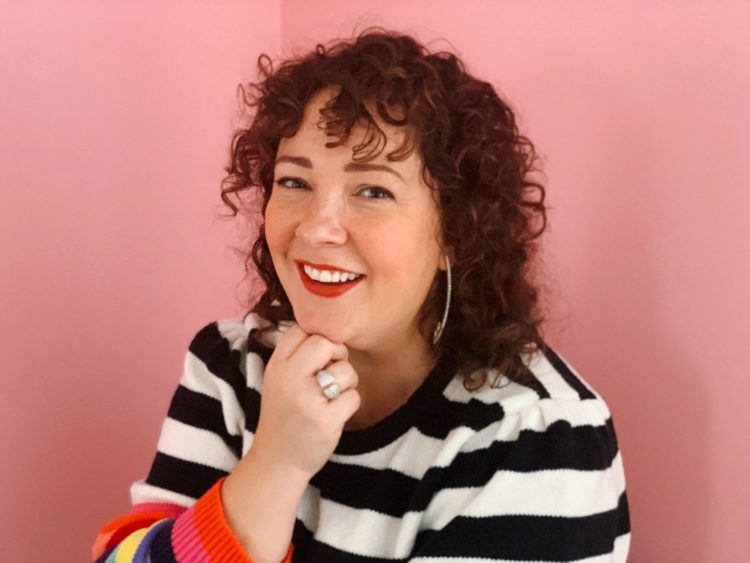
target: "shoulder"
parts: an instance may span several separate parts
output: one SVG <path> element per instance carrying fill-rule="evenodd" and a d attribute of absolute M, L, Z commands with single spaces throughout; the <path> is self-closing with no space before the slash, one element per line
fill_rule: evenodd
<path fill-rule="evenodd" d="M 272 324 L 252 311 L 241 318 L 226 318 L 213 321 L 206 324 L 196 332 L 189 344 L 185 362 L 185 378 L 194 380 L 198 377 L 214 380 L 218 385 L 220 381 L 238 391 L 247 386 L 254 387 L 262 377 L 264 366 L 273 350 L 280 333 Z"/>
<path fill-rule="evenodd" d="M 445 398 L 453 403 L 464 403 L 463 411 L 474 417 L 474 429 L 478 431 L 471 440 L 503 441 L 506 445 L 510 443 L 561 444 L 581 450 L 595 451 L 600 458 L 600 463 L 610 463 L 619 451 L 610 409 L 603 396 L 556 351 L 548 347 L 522 358 L 531 375 L 528 383 L 520 384 L 501 377 L 497 388 L 487 385 L 474 393 L 463 388 L 463 378 L 455 377 L 444 391 Z M 476 422 L 476 412 L 482 413 L 483 418 L 480 424 Z M 493 380 L 497 374 L 491 372 L 488 380 Z"/>
<path fill-rule="evenodd" d="M 603 397 L 598 393 L 590 383 L 575 370 L 569 362 L 548 346 L 545 351 L 539 350 L 522 358 L 530 374 L 529 381 L 522 383 L 515 382 L 491 369 L 487 370 L 489 382 L 498 379 L 498 384 L 495 388 L 487 384 L 479 390 L 473 392 L 465 390 L 462 377 L 455 377 L 446 388 L 444 393 L 447 399 L 465 404 L 472 400 L 487 404 L 493 404 L 501 407 L 505 415 L 515 414 L 529 407 L 533 407 L 545 402 L 559 404 L 569 402 L 575 404 L 591 402 L 606 407 Z M 609 415 L 608 408 L 603 414 Z"/>
<path fill-rule="evenodd" d="M 560 554 L 571 546 L 594 553 L 627 551 L 629 539 L 629 517 L 623 464 L 608 406 L 601 395 L 554 350 L 548 349 L 523 358 L 532 376 L 527 384 L 521 384 L 502 379 L 498 388 L 486 386 L 476 392 L 465 391 L 462 378 L 456 376 L 444 391 L 445 397 L 460 416 L 460 424 L 453 429 L 455 439 L 445 441 L 451 452 L 457 451 L 443 482 L 451 484 L 435 495 L 434 510 L 426 527 L 446 531 L 452 517 L 464 540 L 473 525 L 485 532 L 503 535 L 505 529 L 523 545 L 525 559 L 538 559 L 541 552 Z M 462 486 L 471 496 L 458 490 Z"/>
<path fill-rule="evenodd" d="M 190 351 L 200 357 L 211 357 L 218 354 L 225 354 L 229 351 L 242 351 L 247 349 L 248 338 L 252 332 L 268 329 L 272 324 L 255 313 L 251 312 L 240 318 L 226 318 L 209 322 L 199 329 L 191 341 L 189 347 Z"/>
<path fill-rule="evenodd" d="M 456 377 L 445 391 L 446 399 L 463 403 L 464 420 L 470 422 L 471 431 L 461 432 L 466 438 L 460 449 L 478 465 L 490 468 L 493 475 L 498 471 L 508 480 L 516 479 L 523 490 L 542 490 L 544 482 L 551 487 L 550 499 L 571 487 L 590 499 L 598 496 L 600 505 L 608 510 L 624 502 L 625 479 L 622 459 L 610 410 L 602 395 L 561 356 L 549 347 L 523 358 L 532 376 L 527 384 L 520 384 L 504 379 L 496 389 L 487 386 L 474 393 L 464 390 L 461 378 Z M 558 500 L 570 503 L 573 497 Z"/>

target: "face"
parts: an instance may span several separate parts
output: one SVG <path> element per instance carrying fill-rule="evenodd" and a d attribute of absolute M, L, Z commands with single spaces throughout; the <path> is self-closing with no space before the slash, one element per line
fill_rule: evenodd
<path fill-rule="evenodd" d="M 354 129 L 347 143 L 335 148 L 325 148 L 326 132 L 316 125 L 320 117 L 318 111 L 332 94 L 323 90 L 309 102 L 302 124 L 295 136 L 282 139 L 276 157 L 273 190 L 265 213 L 265 233 L 275 269 L 292 305 L 297 323 L 307 332 L 316 333 L 355 349 L 375 351 L 392 349 L 418 338 L 417 316 L 439 268 L 444 269 L 439 236 L 439 212 L 431 192 L 421 177 L 422 160 L 416 149 L 406 160 L 388 162 L 384 155 L 401 144 L 403 132 L 398 128 L 377 122 L 389 137 L 386 147 L 376 158 L 365 163 L 354 163 L 351 148 L 363 139 L 364 129 Z M 337 279 L 336 270 L 360 275 L 353 281 L 325 283 Z"/>

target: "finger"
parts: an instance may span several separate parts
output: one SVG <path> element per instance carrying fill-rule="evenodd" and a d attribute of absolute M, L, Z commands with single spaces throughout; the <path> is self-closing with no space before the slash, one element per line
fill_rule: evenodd
<path fill-rule="evenodd" d="M 335 343 L 328 339 L 318 334 L 313 334 L 302 343 L 290 359 L 295 365 L 299 369 L 309 374 L 321 369 L 331 362 L 344 361 L 348 360 L 348 350 L 345 345 Z"/>
<path fill-rule="evenodd" d="M 358 384 L 358 375 L 351 364 L 345 361 L 338 361 L 325 367 L 325 371 L 329 372 L 334 378 L 335 382 L 341 391 L 356 387 Z"/>
<path fill-rule="evenodd" d="M 358 391 L 352 388 L 342 392 L 339 396 L 334 399 L 329 401 L 327 407 L 331 418 L 340 421 L 343 426 L 357 411 L 361 404 L 361 397 Z"/>
<path fill-rule="evenodd" d="M 283 358 L 287 359 L 296 353 L 300 346 L 309 336 L 296 322 L 282 333 L 277 342 L 275 349 L 275 353 L 280 354 Z"/>
<path fill-rule="evenodd" d="M 332 342 L 334 345 L 333 353 L 330 361 L 343 361 L 348 362 L 348 350 L 347 346 L 342 343 L 338 343 Z"/>

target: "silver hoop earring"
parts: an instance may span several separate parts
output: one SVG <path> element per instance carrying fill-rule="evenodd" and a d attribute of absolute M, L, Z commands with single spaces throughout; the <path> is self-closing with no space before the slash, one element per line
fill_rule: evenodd
<path fill-rule="evenodd" d="M 447 318 L 450 305 L 452 288 L 451 268 L 450 264 L 449 257 L 445 254 L 447 283 L 446 302 L 442 319 L 436 327 L 433 336 L 433 344 L 436 344 L 440 338 L 446 325 Z"/>

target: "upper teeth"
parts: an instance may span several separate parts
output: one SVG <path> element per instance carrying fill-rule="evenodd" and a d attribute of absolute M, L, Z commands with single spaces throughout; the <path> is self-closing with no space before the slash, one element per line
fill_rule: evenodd
<path fill-rule="evenodd" d="M 308 265 L 304 265 L 304 271 L 308 276 L 317 281 L 325 283 L 337 283 L 352 280 L 361 277 L 361 274 L 349 272 L 318 270 Z"/>

